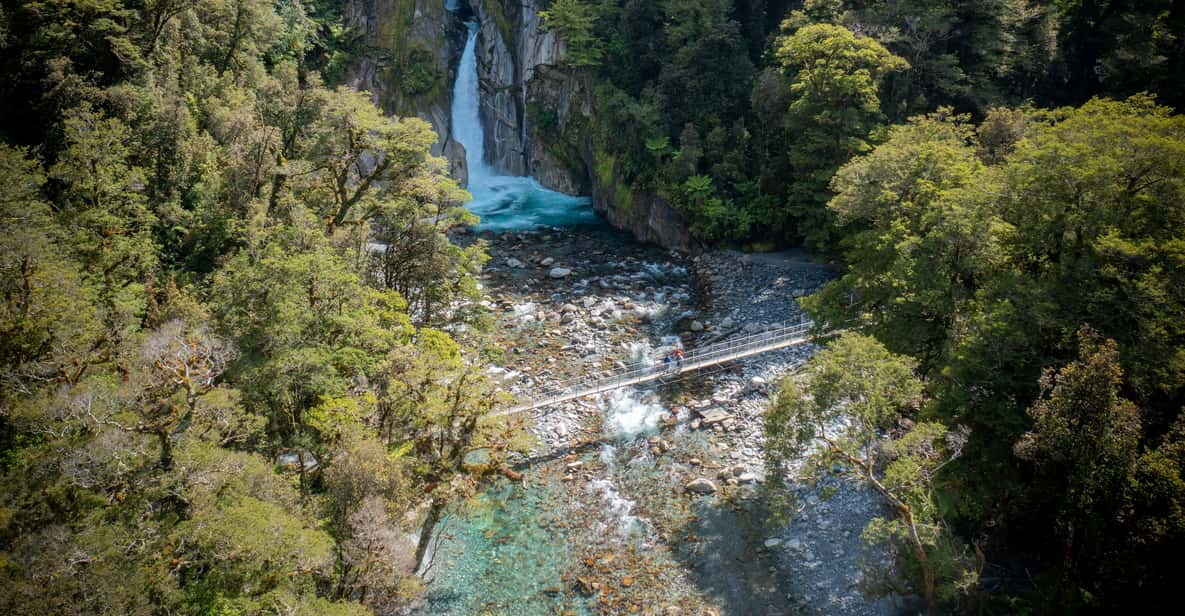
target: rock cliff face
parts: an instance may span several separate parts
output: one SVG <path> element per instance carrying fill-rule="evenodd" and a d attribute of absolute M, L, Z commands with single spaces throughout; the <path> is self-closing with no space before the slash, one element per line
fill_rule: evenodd
<path fill-rule="evenodd" d="M 362 50 L 353 61 L 350 84 L 372 92 L 387 112 L 421 117 L 432 123 L 440 138 L 432 153 L 447 157 L 454 177 L 466 182 L 465 149 L 452 138 L 451 115 L 452 91 L 467 32 L 463 22 L 472 18 L 478 20 L 477 60 L 486 162 L 503 174 L 531 176 L 550 189 L 569 194 L 593 194 L 594 207 L 616 227 L 631 231 L 637 239 L 685 252 L 698 252 L 700 246 L 688 231 L 682 216 L 660 197 L 632 190 L 619 174 L 614 162 L 598 156 L 591 137 L 596 122 L 594 94 L 588 76 L 562 66 L 565 44 L 554 32 L 545 32 L 539 11 L 547 8 L 552 0 L 349 0 L 347 21 Z"/>
<path fill-rule="evenodd" d="M 632 190 L 619 175 L 612 160 L 599 160 L 591 136 L 596 121 L 593 89 L 587 76 L 563 67 L 564 42 L 552 32 L 545 32 L 538 12 L 547 8 L 551 0 L 474 0 L 473 8 L 480 21 L 478 65 L 483 101 L 482 114 L 486 132 L 486 151 L 493 166 L 509 174 L 530 175 L 550 189 L 571 194 L 593 194 L 594 207 L 616 227 L 630 231 L 638 240 L 685 252 L 699 252 L 700 244 L 692 237 L 682 216 L 660 197 Z M 610 169 L 603 176 L 596 169 Z"/>
<path fill-rule="evenodd" d="M 439 137 L 431 153 L 447 157 L 450 163 L 450 172 L 463 183 L 467 177 L 464 148 L 452 138 L 451 125 L 452 90 L 457 67 L 467 37 L 462 18 L 446 10 L 445 0 L 349 0 L 346 13 L 346 26 L 356 35 L 355 44 L 360 51 L 353 58 L 348 77 L 350 86 L 371 92 L 382 108 L 389 113 L 405 116 L 417 116 L 431 123 Z"/>
<path fill-rule="evenodd" d="M 486 133 L 485 151 L 493 168 L 512 175 L 533 175 L 531 165 L 531 143 L 528 130 L 527 93 L 540 70 L 556 66 L 563 54 L 563 42 L 552 32 L 544 32 L 538 11 L 547 5 L 543 0 L 474 0 L 472 7 L 480 23 L 477 60 L 482 99 L 481 115 Z M 561 190 L 573 182 L 562 182 L 554 188 Z"/>
<path fill-rule="evenodd" d="M 633 190 L 622 178 L 615 162 L 611 160 L 590 161 L 590 168 L 595 168 L 592 193 L 594 209 L 605 217 L 613 227 L 631 232 L 640 241 L 657 244 L 669 249 L 689 254 L 700 254 L 703 250 L 702 244 L 691 234 L 683 216 L 664 199 L 651 193 Z"/>

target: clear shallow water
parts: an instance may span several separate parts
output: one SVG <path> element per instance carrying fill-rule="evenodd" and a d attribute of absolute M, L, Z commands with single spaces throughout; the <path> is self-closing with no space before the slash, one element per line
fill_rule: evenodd
<path fill-rule="evenodd" d="M 465 148 L 469 179 L 468 189 L 474 198 L 466 206 L 482 219 L 476 230 L 506 231 L 530 229 L 545 226 L 584 226 L 602 224 L 591 208 L 591 198 L 567 195 L 546 189 L 533 178 L 500 175 L 485 163 L 484 148 L 484 134 L 480 117 L 480 92 L 476 63 L 477 22 L 468 22 L 469 34 L 458 71 L 452 113 L 453 134 Z"/>
<path fill-rule="evenodd" d="M 472 499 L 463 514 L 446 517 L 436 530 L 446 536 L 435 556 L 426 607 L 419 612 L 424 616 L 442 616 L 483 614 L 546 615 L 564 613 L 589 614 L 586 599 L 573 591 L 571 583 L 561 578 L 571 568 L 575 557 L 565 538 L 564 525 L 570 523 L 558 504 L 565 498 L 556 481 L 542 482 L 534 476 L 526 487 L 501 480 Z"/>
<path fill-rule="evenodd" d="M 562 578 L 579 565 L 580 546 L 570 546 L 571 524 L 579 524 L 564 504 L 569 498 L 556 476 L 531 471 L 525 486 L 500 480 L 466 502 L 462 510 L 448 515 L 435 529 L 442 537 L 432 565 L 426 605 L 417 613 L 424 616 L 442 616 L 482 614 L 545 615 L 574 613 L 580 616 L 591 614 L 588 599 L 575 592 L 572 582 Z M 471 200 L 466 206 L 482 219 L 476 230 L 515 231 L 544 227 L 600 226 L 604 224 L 593 212 L 590 198 L 570 196 L 546 189 L 532 178 L 501 175 L 485 164 L 476 58 L 477 23 L 471 23 L 454 90 L 453 133 L 466 150 Z M 588 500 L 601 509 L 596 516 L 605 519 L 604 533 L 620 541 L 636 540 L 642 526 L 634 512 L 634 502 L 621 495 L 610 481 L 599 481 L 589 487 Z M 514 312 L 520 319 L 535 312 L 534 304 L 525 304 Z M 632 402 L 624 402 L 621 412 L 628 414 Z M 456 12 L 458 4 L 449 0 L 445 6 Z M 601 455 L 613 458 L 612 447 Z"/>

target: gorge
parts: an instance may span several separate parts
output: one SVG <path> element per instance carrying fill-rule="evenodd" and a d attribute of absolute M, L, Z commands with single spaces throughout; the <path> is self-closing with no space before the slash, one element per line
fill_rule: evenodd
<path fill-rule="evenodd" d="M 466 25 L 469 33 L 458 69 L 451 114 L 452 132 L 458 142 L 464 147 L 469 191 L 474 197 L 466 206 L 481 217 L 478 229 L 502 230 L 525 229 L 540 226 L 566 226 L 595 223 L 596 219 L 592 212 L 590 199 L 562 194 L 545 188 L 532 177 L 504 175 L 486 163 L 484 143 L 486 136 L 481 117 L 481 100 L 476 61 L 476 46 L 479 33 L 478 23 L 470 21 Z M 492 135 L 496 152 L 500 147 L 501 143 L 496 132 Z"/>
<path fill-rule="evenodd" d="M 353 31 L 360 33 L 362 52 L 355 55 L 349 70 L 351 86 L 371 92 L 383 108 L 392 113 L 417 116 L 431 122 L 439 137 L 432 153 L 447 157 L 452 174 L 464 181 L 478 202 L 471 208 L 499 228 L 532 221 L 507 222 L 507 211 L 523 212 L 528 199 L 530 210 L 551 212 L 557 222 L 581 222 L 581 216 L 572 217 L 578 203 L 557 195 L 590 195 L 593 209 L 613 226 L 630 232 L 636 239 L 694 255 L 702 250 L 683 217 L 668 201 L 647 191 L 633 189 L 622 176 L 615 159 L 594 147 L 592 130 L 596 121 L 596 102 L 590 77 L 564 64 L 565 44 L 554 32 L 547 31 L 539 14 L 548 4 L 535 0 L 510 3 L 499 0 L 350 0 L 347 18 Z M 463 115 L 469 128 L 457 126 L 457 88 L 472 69 L 462 63 L 470 50 L 477 81 L 464 86 L 480 92 Z M 408 65 L 423 61 L 435 77 L 431 86 L 411 95 L 401 84 Z M 472 184 L 470 143 L 482 149 L 483 168 L 502 178 L 490 184 Z M 531 177 L 535 183 L 511 179 L 507 177 Z"/>

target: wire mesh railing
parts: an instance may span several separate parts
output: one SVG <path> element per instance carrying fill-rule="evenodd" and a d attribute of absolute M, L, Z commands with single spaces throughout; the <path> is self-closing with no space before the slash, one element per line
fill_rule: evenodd
<path fill-rule="evenodd" d="M 791 323 L 783 323 L 765 329 L 700 347 L 685 353 L 681 359 L 670 363 L 639 361 L 617 370 L 595 374 L 528 397 L 520 397 L 519 405 L 494 413 L 500 415 L 513 414 L 586 396 L 610 391 L 626 386 L 650 381 L 785 347 L 809 341 L 812 322 L 804 318 Z"/>

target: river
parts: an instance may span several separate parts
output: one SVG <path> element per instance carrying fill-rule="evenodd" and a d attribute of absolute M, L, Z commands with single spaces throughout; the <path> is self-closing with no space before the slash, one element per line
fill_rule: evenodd
<path fill-rule="evenodd" d="M 541 460 L 524 468 L 522 483 L 500 479 L 464 503 L 454 505 L 436 528 L 437 541 L 422 615 L 667 614 L 890 614 L 895 604 L 864 599 L 857 591 L 860 530 L 879 510 L 874 497 L 863 490 L 830 480 L 799 490 L 805 504 L 788 523 L 774 522 L 764 505 L 761 416 L 776 381 L 796 368 L 811 352 L 805 347 L 784 350 L 677 382 L 628 389 L 536 413 L 532 431 Z M 590 199 L 548 191 L 532 178 L 504 176 L 485 162 L 476 59 L 477 25 L 471 23 L 454 90 L 453 133 L 465 147 L 472 201 L 467 206 L 482 218 L 473 234 L 488 241 L 491 258 L 480 279 L 495 311 L 497 343 L 507 351 L 505 365 L 495 371 L 509 392 L 538 391 L 570 378 L 638 361 L 653 361 L 677 345 L 692 346 L 798 316 L 797 297 L 821 285 L 830 274 L 806 261 L 756 260 L 735 253 L 715 252 L 693 261 L 635 241 L 603 224 L 591 210 Z M 710 494 L 690 494 L 685 486 L 696 479 L 713 482 Z M 566 276 L 552 277 L 555 266 L 570 270 Z"/>

